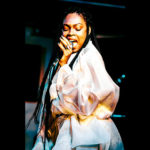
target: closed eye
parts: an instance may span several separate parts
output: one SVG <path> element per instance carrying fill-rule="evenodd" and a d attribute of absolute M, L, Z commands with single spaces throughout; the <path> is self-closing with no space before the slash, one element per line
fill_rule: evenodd
<path fill-rule="evenodd" d="M 63 28 L 64 31 L 67 31 L 71 28 L 67 25 L 64 25 Z"/>
<path fill-rule="evenodd" d="M 80 31 L 82 29 L 76 29 L 76 31 Z"/>

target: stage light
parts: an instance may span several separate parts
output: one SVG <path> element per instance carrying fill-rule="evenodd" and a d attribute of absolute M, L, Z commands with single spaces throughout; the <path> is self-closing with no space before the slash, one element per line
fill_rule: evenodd
<path fill-rule="evenodd" d="M 117 79 L 118 83 L 121 83 L 121 79 L 119 78 Z"/>
<path fill-rule="evenodd" d="M 123 74 L 120 76 L 121 77 L 117 79 L 116 82 L 117 83 L 121 83 L 123 79 L 124 80 L 126 76 L 127 75 Z"/>
<path fill-rule="evenodd" d="M 76 0 L 60 0 L 58 1 L 71 2 L 83 4 L 86 4 L 100 6 L 108 7 L 119 8 L 124 9 L 127 7 L 124 5 L 119 5 L 107 3 L 96 2 L 90 1 Z"/>
<path fill-rule="evenodd" d="M 121 77 L 121 78 L 125 78 L 125 74 L 124 73 Z"/>
<path fill-rule="evenodd" d="M 118 118 L 127 117 L 125 115 L 115 114 L 114 114 L 110 117 Z"/>

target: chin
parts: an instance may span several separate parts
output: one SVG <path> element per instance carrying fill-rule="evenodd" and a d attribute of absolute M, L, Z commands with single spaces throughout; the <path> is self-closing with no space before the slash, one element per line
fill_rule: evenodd
<path fill-rule="evenodd" d="M 73 47 L 72 51 L 75 52 L 79 51 L 80 49 L 80 47 Z"/>
<path fill-rule="evenodd" d="M 71 51 L 75 52 L 79 51 L 79 49 L 74 49 Z"/>

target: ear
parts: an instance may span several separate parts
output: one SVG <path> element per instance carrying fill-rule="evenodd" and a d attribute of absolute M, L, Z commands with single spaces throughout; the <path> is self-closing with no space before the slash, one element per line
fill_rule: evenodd
<path fill-rule="evenodd" d="M 91 27 L 89 25 L 89 33 L 88 33 L 90 36 L 91 32 Z"/>

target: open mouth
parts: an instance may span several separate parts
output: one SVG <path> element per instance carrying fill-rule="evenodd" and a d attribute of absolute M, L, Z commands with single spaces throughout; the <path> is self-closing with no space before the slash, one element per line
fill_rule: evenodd
<path fill-rule="evenodd" d="M 68 40 L 72 43 L 78 42 L 77 41 L 77 40 Z"/>
<path fill-rule="evenodd" d="M 69 40 L 72 44 L 72 48 L 76 46 L 77 44 L 77 40 Z"/>

